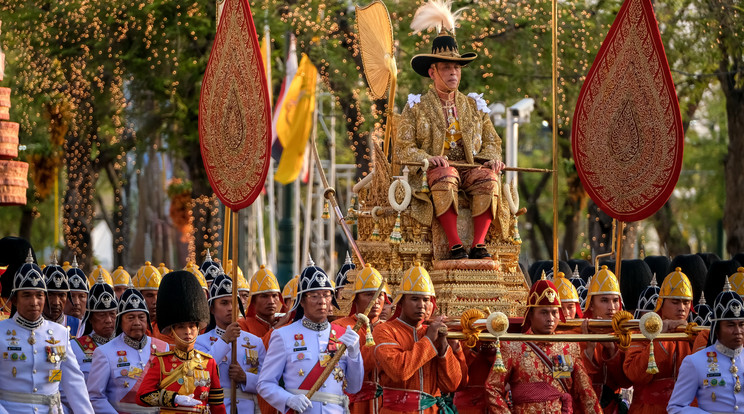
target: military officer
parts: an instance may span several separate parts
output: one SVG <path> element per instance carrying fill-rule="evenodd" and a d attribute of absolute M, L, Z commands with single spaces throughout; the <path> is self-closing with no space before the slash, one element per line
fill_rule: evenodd
<path fill-rule="evenodd" d="M 42 316 L 42 310 L 45 306 L 46 284 L 39 267 L 34 263 L 30 251 L 26 263 L 15 273 L 10 299 L 17 311 L 10 319 L 0 321 L 0 346 L 4 355 L 0 363 L 0 375 L 3 379 L 0 383 L 0 414 L 33 413 L 62 413 L 59 391 L 63 390 L 70 399 L 71 408 L 75 414 L 94 413 L 85 388 L 84 378 L 74 357 L 67 329 L 62 325 L 46 320 Z"/>
<path fill-rule="evenodd" d="M 258 377 L 266 352 L 261 338 L 241 330 L 238 322 L 232 322 L 232 291 L 233 287 L 231 278 L 223 274 L 219 274 L 213 281 L 210 288 L 210 297 L 209 302 L 214 328 L 199 336 L 195 344 L 195 349 L 210 354 L 218 364 L 221 384 L 226 391 L 225 403 L 226 410 L 230 411 L 231 404 L 230 393 L 231 385 L 234 380 L 238 383 L 237 392 L 237 411 L 243 413 L 257 412 L 257 388 Z M 231 363 L 230 357 L 231 345 L 236 339 L 238 347 L 238 363 Z"/>
<path fill-rule="evenodd" d="M 207 326 L 209 319 L 209 311 L 206 298 L 197 279 L 187 271 L 175 271 L 164 275 L 158 291 L 157 308 L 158 325 L 161 333 L 172 336 L 176 346 L 168 352 L 156 354 L 144 375 L 137 391 L 138 403 L 148 407 L 161 407 L 161 413 L 172 413 L 174 408 L 187 407 L 203 413 L 222 414 L 226 412 L 223 400 L 224 396 L 220 381 L 217 364 L 211 356 L 194 348 L 198 332 Z"/>
<path fill-rule="evenodd" d="M 109 342 L 115 335 L 115 324 L 117 313 L 117 302 L 113 288 L 104 282 L 103 278 L 99 277 L 98 281 L 92 286 L 88 298 L 86 312 L 83 323 L 83 335 L 74 339 L 73 344 L 73 350 L 82 371 L 87 381 L 91 368 L 93 354 L 96 348 Z"/>
<path fill-rule="evenodd" d="M 209 249 L 208 248 L 205 259 L 199 269 L 203 274 L 207 284 L 208 288 L 210 288 L 216 277 L 220 275 L 225 273 L 222 267 L 219 262 L 214 261 L 211 256 Z"/>
<path fill-rule="evenodd" d="M 276 330 L 272 334 L 265 361 L 259 376 L 258 391 L 274 407 L 283 413 L 290 409 L 300 412 L 315 413 L 348 413 L 348 397 L 343 393 L 354 394 L 360 391 L 363 382 L 364 370 L 358 336 L 352 329 L 328 322 L 332 304 L 338 308 L 334 293 L 334 286 L 325 271 L 311 262 L 301 273 L 298 285 L 298 297 L 293 309 L 294 323 Z M 320 389 L 309 399 L 305 395 L 333 357 L 342 343 L 348 348 Z M 279 385 L 280 379 L 284 381 L 284 388 Z"/>
<path fill-rule="evenodd" d="M 682 361 L 677 379 L 666 411 L 670 413 L 744 413 L 744 395 L 740 377 L 744 371 L 744 356 L 742 352 L 744 345 L 744 301 L 740 295 L 731 289 L 731 285 L 726 279 L 723 291 L 715 298 L 713 324 L 710 331 L 708 347 L 689 356 Z M 698 407 L 689 406 L 697 399 Z"/>
<path fill-rule="evenodd" d="M 149 315 L 144 296 L 130 284 L 129 288 L 123 292 L 118 304 L 118 314 L 116 318 L 116 337 L 104 345 L 97 347 L 93 353 L 93 360 L 88 382 L 88 390 L 92 404 L 97 414 L 115 414 L 119 412 L 134 414 L 159 412 L 158 408 L 147 408 L 136 405 L 134 386 L 145 370 L 151 355 L 157 352 L 166 352 L 169 348 L 168 343 L 146 335 L 150 325 Z"/>
<path fill-rule="evenodd" d="M 85 273 L 79 268 L 75 258 L 72 265 L 65 271 L 68 279 L 69 289 L 68 299 L 65 308 L 65 314 L 69 317 L 73 317 L 79 319 L 83 319 L 87 303 L 87 299 L 89 291 L 89 285 Z M 78 329 L 72 330 L 71 326 L 71 335 L 78 336 Z"/>
<path fill-rule="evenodd" d="M 51 263 L 43 269 L 42 273 L 45 278 L 45 282 L 47 286 L 47 301 L 43 313 L 44 317 L 49 320 L 56 322 L 70 329 L 70 333 L 73 337 L 77 335 L 80 325 L 80 321 L 77 317 L 65 315 L 64 313 L 70 289 L 68 278 L 63 269 L 57 265 L 56 256 Z"/>

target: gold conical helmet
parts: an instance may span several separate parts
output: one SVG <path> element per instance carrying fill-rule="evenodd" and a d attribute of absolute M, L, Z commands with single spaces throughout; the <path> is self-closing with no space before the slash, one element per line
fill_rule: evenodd
<path fill-rule="evenodd" d="M 118 266 L 118 268 L 113 272 L 111 276 L 113 281 L 113 287 L 122 286 L 128 287 L 131 283 L 131 276 L 122 266 Z"/>
<path fill-rule="evenodd" d="M 99 278 L 102 278 L 103 282 L 108 285 L 113 287 L 113 279 L 110 273 L 99 264 L 88 276 L 88 283 L 91 287 L 98 282 Z"/>
<path fill-rule="evenodd" d="M 171 269 L 167 268 L 164 263 L 160 263 L 157 269 L 161 275 L 161 276 L 165 276 L 164 275 L 171 272 Z"/>
<path fill-rule="evenodd" d="M 368 263 L 366 263 L 364 268 L 359 272 L 357 274 L 354 283 L 354 289 L 353 293 L 356 294 L 362 292 L 373 291 L 377 291 L 383 279 L 380 273 Z M 382 289 L 386 294 L 390 294 L 386 286 Z"/>
<path fill-rule="evenodd" d="M 250 281 L 250 290 L 251 296 L 256 294 L 272 292 L 281 293 L 281 289 L 275 276 L 271 270 L 265 267 L 265 265 L 261 265 L 258 271 L 253 276 Z"/>
<path fill-rule="evenodd" d="M 655 310 L 658 314 L 662 306 L 664 299 L 682 299 L 693 300 L 693 291 L 688 277 L 682 272 L 680 267 L 676 267 L 674 271 L 668 274 L 662 283 Z"/>
<path fill-rule="evenodd" d="M 406 294 L 426 296 L 436 297 L 436 295 L 432 281 L 427 271 L 419 262 L 415 262 L 413 266 L 406 271 L 401 281 L 400 287 L 393 302 L 395 304 Z"/>
<path fill-rule="evenodd" d="M 603 265 L 597 273 L 592 277 L 587 290 L 587 296 L 583 311 L 586 312 L 591 305 L 593 295 L 608 295 L 610 294 L 619 296 L 622 304 L 622 298 L 618 281 L 613 272 L 609 270 L 607 266 Z"/>
<path fill-rule="evenodd" d="M 133 286 L 139 290 L 158 290 L 163 276 L 158 272 L 157 268 L 152 265 L 148 260 L 137 272 L 132 281 Z"/>
<path fill-rule="evenodd" d="M 286 283 L 282 291 L 282 295 L 285 300 L 290 298 L 294 300 L 296 299 L 299 279 L 299 275 L 295 275 L 291 280 Z"/>
<path fill-rule="evenodd" d="M 579 303 L 579 299 L 578 294 L 576 289 L 569 279 L 566 278 L 563 272 L 558 272 L 556 277 L 553 281 L 558 291 L 558 294 L 561 302 L 572 302 Z"/>
<path fill-rule="evenodd" d="M 208 285 L 204 275 L 201 271 L 199 267 L 193 262 L 188 262 L 186 266 L 183 270 L 184 270 L 194 275 L 198 280 L 200 285 L 204 290 L 208 290 Z"/>
<path fill-rule="evenodd" d="M 734 291 L 740 295 L 744 295 L 744 267 L 738 267 L 737 272 L 731 275 L 728 279 L 732 289 Z"/>

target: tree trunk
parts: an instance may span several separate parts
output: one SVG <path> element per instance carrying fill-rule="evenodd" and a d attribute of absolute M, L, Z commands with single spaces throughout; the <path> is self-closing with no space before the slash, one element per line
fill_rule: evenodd
<path fill-rule="evenodd" d="M 662 206 L 663 207 L 648 219 L 654 226 L 657 232 L 659 239 L 659 244 L 665 249 L 660 253 L 673 257 L 682 254 L 689 254 L 691 250 L 689 243 L 683 236 L 675 218 L 671 206 L 672 201 L 671 199 Z"/>
<path fill-rule="evenodd" d="M 722 73 L 719 77 L 726 100 L 726 106 L 728 133 L 729 138 L 728 153 L 724 162 L 726 198 L 724 209 L 723 223 L 726 234 L 726 248 L 729 254 L 733 255 L 744 251 L 744 173 L 744 124 L 744 87 L 736 85 L 736 81 L 742 75 L 731 72 L 731 68 L 727 66 L 728 58 L 721 62 L 720 69 Z"/>
<path fill-rule="evenodd" d="M 194 206 L 192 210 L 193 217 L 194 245 L 189 254 L 194 254 L 193 258 L 199 265 L 203 261 L 208 247 L 213 258 L 222 256 L 221 227 L 219 209 L 219 201 L 213 192 L 208 180 L 202 161 L 198 141 L 185 159 L 188 166 L 190 179 L 192 183 L 192 196 L 194 200 Z"/>
<path fill-rule="evenodd" d="M 31 233 L 34 219 L 33 215 L 33 208 L 28 205 L 23 205 L 25 206 L 20 206 L 21 212 L 21 217 L 19 229 L 19 237 L 23 238 L 27 240 L 31 240 Z"/>

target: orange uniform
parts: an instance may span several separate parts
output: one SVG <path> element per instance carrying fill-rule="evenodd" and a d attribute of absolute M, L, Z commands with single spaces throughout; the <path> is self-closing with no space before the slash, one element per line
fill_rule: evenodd
<path fill-rule="evenodd" d="M 379 412 L 382 400 L 378 394 L 379 381 L 375 356 L 375 346 L 361 346 L 361 352 L 365 372 L 364 379 L 361 391 L 353 395 L 349 395 L 350 401 L 350 405 L 349 409 L 351 414 L 366 414 Z M 333 323 L 343 327 L 349 326 L 353 328 L 357 322 L 356 314 L 333 321 Z M 360 341 L 363 341 L 367 333 L 367 327 L 363 325 L 357 332 L 360 337 Z"/>
<path fill-rule="evenodd" d="M 654 341 L 654 348 L 655 359 L 659 370 L 658 374 L 650 374 L 646 373 L 650 348 L 648 343 L 633 343 L 627 351 L 624 366 L 625 374 L 632 383 L 634 388 L 633 400 L 629 412 L 631 414 L 664 414 L 673 390 L 680 364 L 685 357 L 691 353 L 691 344 L 683 341 L 676 342 L 672 341 Z"/>
<path fill-rule="evenodd" d="M 625 374 L 623 365 L 626 353 L 622 350 L 616 347 L 614 351 L 610 351 L 603 343 L 597 343 L 594 349 L 593 357 L 589 358 L 586 353 L 586 343 L 581 343 L 582 355 L 584 366 L 591 379 L 594 390 L 602 405 L 603 410 L 605 414 L 612 414 L 618 412 L 619 394 L 621 389 L 630 387 L 632 384 Z"/>
<path fill-rule="evenodd" d="M 708 347 L 708 342 L 710 334 L 710 330 L 704 330 L 699 332 L 694 342 L 693 346 L 692 353 L 694 353 L 707 347 Z"/>
<path fill-rule="evenodd" d="M 573 343 L 533 343 L 543 354 L 553 362 L 553 369 L 549 367 L 527 342 L 503 342 L 501 346 L 504 365 L 506 372 L 502 373 L 492 370 L 485 384 L 488 401 L 488 413 L 564 413 L 569 412 L 591 414 L 601 413 L 602 411 L 588 375 L 579 356 L 580 350 L 578 345 Z M 513 406 L 511 412 L 506 399 L 506 383 L 511 386 Z M 556 378 L 557 372 L 567 376 L 563 380 Z M 562 364 L 566 366 L 564 370 Z"/>
<path fill-rule="evenodd" d="M 439 357 L 431 340 L 425 336 L 427 325 L 416 328 L 398 319 L 393 319 L 382 324 L 375 328 L 373 333 L 376 344 L 375 357 L 380 373 L 380 383 L 383 388 L 383 404 L 379 413 L 434 413 L 438 410 L 433 406 L 447 403 L 442 397 L 442 393 L 453 393 L 458 387 L 462 378 L 462 365 L 466 365 L 463 351 L 453 352 L 449 346 L 443 357 Z"/>

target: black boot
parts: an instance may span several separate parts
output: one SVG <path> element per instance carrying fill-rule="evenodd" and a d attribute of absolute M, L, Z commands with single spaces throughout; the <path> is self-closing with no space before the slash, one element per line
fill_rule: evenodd
<path fill-rule="evenodd" d="M 473 247 L 472 247 L 468 256 L 472 259 L 484 259 L 491 258 L 491 256 L 486 248 L 484 244 L 480 244 Z"/>
<path fill-rule="evenodd" d="M 461 244 L 456 244 L 458 245 L 453 246 L 450 251 L 450 260 L 456 260 L 468 258 L 468 254 L 467 253 Z"/>

